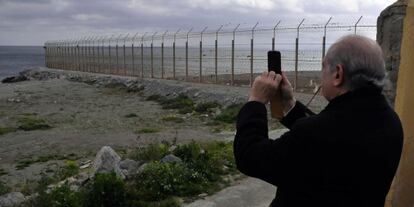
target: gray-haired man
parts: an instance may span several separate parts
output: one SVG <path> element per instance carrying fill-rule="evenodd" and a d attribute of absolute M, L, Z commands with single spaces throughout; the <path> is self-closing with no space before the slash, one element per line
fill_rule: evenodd
<path fill-rule="evenodd" d="M 234 143 L 234 152 L 237 165 L 240 171 L 250 176 L 259 178 L 278 187 L 276 197 L 270 205 L 276 207 L 304 206 L 327 207 L 347 206 L 358 207 L 383 206 L 394 175 L 398 166 L 402 148 L 403 132 L 399 118 L 389 105 L 382 93 L 385 75 L 385 67 L 381 49 L 372 39 L 351 34 L 342 38 L 332 45 L 323 61 L 322 80 L 322 94 L 330 103 L 320 114 L 314 114 L 302 104 L 294 99 L 292 88 L 286 76 L 265 72 L 254 81 L 248 101 L 238 115 L 237 132 Z M 275 140 L 268 139 L 267 116 L 265 105 L 280 86 L 282 92 L 284 116 L 281 121 L 290 131 Z"/>

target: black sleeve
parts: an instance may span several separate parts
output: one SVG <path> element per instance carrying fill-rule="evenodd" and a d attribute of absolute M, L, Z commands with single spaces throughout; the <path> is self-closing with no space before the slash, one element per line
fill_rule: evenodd
<path fill-rule="evenodd" d="M 292 130 L 286 133 L 276 140 L 272 140 L 268 138 L 268 133 L 266 109 L 264 104 L 257 102 L 249 102 L 243 106 L 238 115 L 237 126 L 237 130 L 234 142 L 234 152 L 237 168 L 244 174 L 261 179 L 274 185 L 278 185 L 285 181 L 290 176 L 288 172 L 297 171 L 288 163 L 298 162 L 290 159 L 301 156 L 305 145 L 302 141 L 304 137 L 297 134 L 298 130 Z"/>
<path fill-rule="evenodd" d="M 304 105 L 301 102 L 297 101 L 293 109 L 284 117 L 279 121 L 285 126 L 290 129 L 297 120 L 304 117 L 308 117 L 316 114 L 314 113 Z"/>

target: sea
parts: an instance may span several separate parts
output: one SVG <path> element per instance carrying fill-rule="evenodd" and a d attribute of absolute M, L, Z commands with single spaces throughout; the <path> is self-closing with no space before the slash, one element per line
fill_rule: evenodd
<path fill-rule="evenodd" d="M 43 46 L 0 46 L 0 79 L 11 76 L 15 75 L 24 70 L 34 67 L 41 66 L 45 66 L 45 54 Z"/>

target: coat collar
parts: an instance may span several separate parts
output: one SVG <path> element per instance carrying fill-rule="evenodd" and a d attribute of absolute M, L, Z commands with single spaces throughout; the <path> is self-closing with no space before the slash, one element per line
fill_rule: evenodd
<path fill-rule="evenodd" d="M 328 105 L 325 107 L 325 111 L 333 108 L 352 107 L 375 107 L 377 106 L 382 107 L 385 105 L 383 104 L 388 105 L 388 103 L 384 96 L 382 94 L 382 89 L 374 87 L 367 87 L 363 88 L 360 88 L 346 93 L 336 97 L 330 101 Z"/>

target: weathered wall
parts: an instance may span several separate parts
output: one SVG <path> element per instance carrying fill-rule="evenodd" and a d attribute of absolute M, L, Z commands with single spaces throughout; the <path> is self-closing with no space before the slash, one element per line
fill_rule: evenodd
<path fill-rule="evenodd" d="M 379 41 L 384 50 L 387 60 L 387 67 L 393 74 L 392 78 L 393 85 L 396 90 L 394 93 L 395 97 L 395 109 L 399 116 L 402 122 L 404 131 L 404 144 L 403 151 L 398 171 L 390 191 L 387 198 L 386 207 L 414 207 L 414 106 L 414 55 L 414 0 L 400 1 L 387 8 L 381 15 L 377 22 L 382 22 L 379 28 L 378 34 L 382 39 Z M 401 14 L 405 14 L 403 18 L 402 30 L 400 32 Z M 395 32 L 391 29 L 395 27 Z"/>
<path fill-rule="evenodd" d="M 398 76 L 398 70 L 400 62 L 400 48 L 402 36 L 403 24 L 403 19 L 405 15 L 406 11 L 406 0 L 399 0 L 382 11 L 380 15 L 377 20 L 377 41 L 380 45 L 384 53 L 386 65 L 386 69 L 388 73 L 389 81 L 384 91 L 387 96 L 393 105 L 395 98 L 396 85 Z"/>

